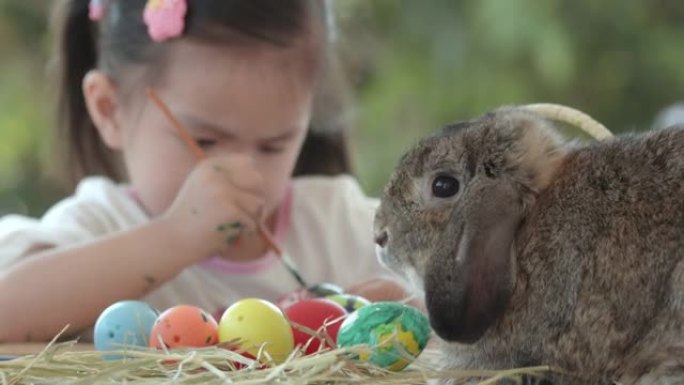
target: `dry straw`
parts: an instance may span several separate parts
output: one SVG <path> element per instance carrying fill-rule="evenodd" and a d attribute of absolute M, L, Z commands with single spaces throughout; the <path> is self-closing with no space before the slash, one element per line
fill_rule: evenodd
<path fill-rule="evenodd" d="M 247 358 L 236 352 L 217 346 L 196 349 L 158 350 L 136 347 L 107 352 L 107 355 L 118 355 L 124 358 L 117 360 L 105 360 L 101 351 L 72 351 L 77 341 L 57 342 L 59 334 L 40 353 L 0 362 L 0 385 L 44 384 L 95 385 L 118 384 L 140 385 L 157 384 L 290 384 L 294 385 L 307 384 L 388 384 L 405 385 L 424 384 L 430 379 L 453 379 L 455 384 L 474 380 L 481 385 L 494 384 L 506 377 L 518 382 L 523 375 L 529 377 L 540 377 L 553 370 L 545 366 L 496 371 L 491 370 L 449 371 L 438 369 L 438 352 L 428 349 L 404 371 L 392 372 L 370 364 L 352 359 L 368 347 L 364 345 L 329 350 L 306 356 L 297 349 L 283 364 L 269 364 L 268 356 L 262 351 L 255 360 Z"/>
<path fill-rule="evenodd" d="M 167 352 L 144 349 L 129 349 L 110 353 L 126 355 L 124 360 L 102 360 L 102 353 L 93 351 L 68 351 L 74 342 L 52 344 L 39 354 L 0 363 L 0 383 L 16 385 L 23 384 L 55 384 L 88 385 L 121 384 L 140 385 L 169 383 L 178 384 L 378 384 L 395 384 L 402 385 L 425 384 L 428 379 L 439 379 L 450 378 L 463 381 L 477 379 L 480 384 L 492 384 L 503 378 L 519 379 L 521 375 L 540 376 L 549 371 L 549 367 L 538 367 L 499 371 L 439 371 L 425 361 L 434 359 L 435 351 L 424 351 L 421 359 L 402 372 L 390 372 L 368 364 L 354 361 L 349 357 L 360 352 L 364 346 L 326 351 L 310 356 L 294 355 L 283 364 L 261 368 L 259 362 L 248 359 L 230 350 L 214 347 L 191 350 L 176 350 Z M 238 370 L 233 363 L 238 362 L 246 366 Z"/>

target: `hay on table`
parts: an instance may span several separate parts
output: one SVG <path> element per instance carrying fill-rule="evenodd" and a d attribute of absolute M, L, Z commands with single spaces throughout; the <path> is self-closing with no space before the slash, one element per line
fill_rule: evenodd
<path fill-rule="evenodd" d="M 258 361 L 247 358 L 233 351 L 216 346 L 198 349 L 159 351 L 146 348 L 126 349 L 106 353 L 124 356 L 121 360 L 104 360 L 102 351 L 68 351 L 77 342 L 50 343 L 41 353 L 0 363 L 0 384 L 84 384 L 126 384 L 137 385 L 167 383 L 182 384 L 391 384 L 405 385 L 423 384 L 429 379 L 450 378 L 466 380 L 477 379 L 483 384 L 492 384 L 503 378 L 514 378 L 523 375 L 540 376 L 549 371 L 549 367 L 540 367 L 501 371 L 442 371 L 435 369 L 437 353 L 433 350 L 426 350 L 417 361 L 402 372 L 391 372 L 366 363 L 357 362 L 351 358 L 367 347 L 361 346 L 326 351 L 310 356 L 304 356 L 297 351 L 285 362 L 279 365 L 265 365 Z"/>

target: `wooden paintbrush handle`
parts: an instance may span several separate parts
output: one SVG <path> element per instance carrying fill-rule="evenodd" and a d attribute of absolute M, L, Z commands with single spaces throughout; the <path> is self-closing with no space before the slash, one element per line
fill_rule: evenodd
<path fill-rule="evenodd" d="M 181 138 L 191 150 L 195 156 L 197 160 L 201 160 L 207 157 L 206 153 L 202 149 L 190 135 L 187 130 L 176 118 L 168 107 L 164 102 L 151 87 L 147 87 L 147 94 L 149 99 L 153 101 L 171 123 Z M 282 251 L 278 246 L 261 221 L 257 221 L 258 226 L 256 230 L 266 244 L 267 248 L 271 250 L 278 256 L 282 256 Z"/>

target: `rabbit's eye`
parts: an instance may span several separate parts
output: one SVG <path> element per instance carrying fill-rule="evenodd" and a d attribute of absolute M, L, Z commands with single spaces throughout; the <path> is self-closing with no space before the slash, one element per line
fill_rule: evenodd
<path fill-rule="evenodd" d="M 450 176 L 443 175 L 435 178 L 432 183 L 432 193 L 435 197 L 442 198 L 446 198 L 451 197 L 457 194 L 459 190 L 459 183 L 457 179 Z"/>

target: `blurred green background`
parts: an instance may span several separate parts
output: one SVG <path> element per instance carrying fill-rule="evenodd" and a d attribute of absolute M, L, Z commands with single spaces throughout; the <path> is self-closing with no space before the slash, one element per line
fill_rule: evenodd
<path fill-rule="evenodd" d="M 664 107 L 684 97 L 684 0 L 670 0 L 333 0 L 337 10 L 340 48 L 355 96 L 353 143 L 356 170 L 366 191 L 372 195 L 378 194 L 401 153 L 418 138 L 446 123 L 478 115 L 498 105 L 534 102 L 554 102 L 573 106 L 588 113 L 616 132 L 644 130 L 650 127 L 656 114 Z M 67 191 L 56 182 L 52 148 L 49 141 L 55 121 L 50 101 L 51 85 L 48 74 L 50 43 L 48 16 L 52 0 L 0 0 L 0 201 L 0 214 L 12 212 L 38 215 Z"/>

